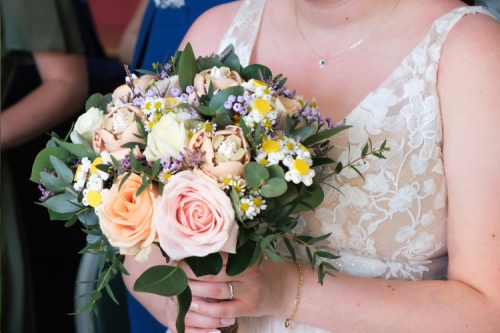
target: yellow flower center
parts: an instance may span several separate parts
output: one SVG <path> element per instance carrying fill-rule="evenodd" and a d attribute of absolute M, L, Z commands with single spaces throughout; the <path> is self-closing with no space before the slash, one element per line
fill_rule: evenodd
<path fill-rule="evenodd" d="M 170 104 L 176 104 L 177 101 L 176 98 L 170 97 L 169 98 L 165 98 L 165 101 Z"/>
<path fill-rule="evenodd" d="M 304 175 L 308 173 L 310 169 L 308 163 L 305 161 L 301 159 L 298 159 L 294 161 L 292 165 L 293 169 L 300 175 Z"/>
<path fill-rule="evenodd" d="M 93 174 L 97 174 L 99 170 L 98 170 L 96 166 L 100 164 L 103 164 L 103 161 L 101 157 L 97 157 L 92 163 L 90 168 L 90 172 Z"/>
<path fill-rule="evenodd" d="M 279 138 L 277 139 L 284 140 L 284 136 L 280 133 L 278 133 L 277 137 Z"/>
<path fill-rule="evenodd" d="M 266 117 L 264 121 L 264 126 L 267 128 L 272 128 L 272 126 L 273 124 L 269 121 L 270 120 Z"/>
<path fill-rule="evenodd" d="M 265 82 L 258 80 L 254 79 L 253 81 L 253 85 L 254 87 L 258 87 L 262 86 L 266 87 L 268 86 Z"/>
<path fill-rule="evenodd" d="M 244 211 L 247 211 L 249 209 L 249 205 L 246 203 L 242 203 L 240 208 Z"/>
<path fill-rule="evenodd" d="M 293 150 L 295 146 L 292 142 L 287 142 L 286 147 L 287 145 L 288 150 L 293 151 Z"/>
<path fill-rule="evenodd" d="M 255 206 L 260 207 L 262 205 L 262 201 L 258 198 L 257 197 L 253 199 L 253 201 L 255 205 Z"/>
<path fill-rule="evenodd" d="M 254 107 L 257 111 L 260 115 L 268 113 L 271 109 L 271 106 L 269 102 L 266 100 L 262 98 L 258 98 L 254 103 Z"/>
<path fill-rule="evenodd" d="M 263 91 L 265 94 L 269 94 L 270 93 L 268 89 L 264 89 Z"/>
<path fill-rule="evenodd" d="M 241 192 L 241 186 L 237 185 L 235 186 L 234 187 L 238 194 L 239 193 Z"/>
<path fill-rule="evenodd" d="M 144 109 L 149 110 L 151 110 L 152 104 L 152 102 L 148 101 L 150 102 L 146 102 L 144 106 Z"/>
<path fill-rule="evenodd" d="M 268 160 L 266 159 L 261 159 L 259 162 L 261 165 L 266 166 L 268 165 Z"/>
<path fill-rule="evenodd" d="M 157 100 L 154 104 L 154 108 L 157 110 L 161 109 L 162 105 L 162 103 L 158 101 Z"/>
<path fill-rule="evenodd" d="M 205 131 L 207 132 L 211 132 L 213 129 L 213 125 L 210 123 L 206 123 L 204 127 L 205 127 Z"/>
<path fill-rule="evenodd" d="M 226 177 L 222 180 L 222 183 L 226 186 L 228 186 L 230 184 L 231 180 L 230 178 Z"/>
<path fill-rule="evenodd" d="M 78 181 L 78 174 L 80 173 L 81 169 L 82 168 L 80 164 L 79 164 L 76 171 L 74 179 L 74 181 Z"/>
<path fill-rule="evenodd" d="M 279 143 L 273 140 L 267 140 L 263 142 L 262 147 L 265 152 L 268 153 L 278 152 L 280 148 L 280 147 Z"/>
<path fill-rule="evenodd" d="M 95 190 L 89 190 L 86 195 L 87 201 L 91 207 L 96 207 L 100 205 L 101 203 L 101 195 L 99 191 Z"/>
<path fill-rule="evenodd" d="M 164 173 L 163 176 L 163 178 L 165 181 L 169 179 L 172 175 L 169 173 Z"/>

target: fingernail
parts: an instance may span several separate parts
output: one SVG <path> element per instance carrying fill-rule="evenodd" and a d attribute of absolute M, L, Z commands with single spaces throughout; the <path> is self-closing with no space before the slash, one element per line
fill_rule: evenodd
<path fill-rule="evenodd" d="M 209 331 L 209 333 L 221 333 L 221 331 L 219 330 L 212 330 L 214 331 Z"/>
<path fill-rule="evenodd" d="M 224 325 L 233 325 L 235 322 L 235 318 L 221 318 L 221 323 Z"/>
<path fill-rule="evenodd" d="M 190 311 L 191 310 L 197 311 L 199 308 L 199 307 L 198 303 L 191 303 L 190 307 Z"/>

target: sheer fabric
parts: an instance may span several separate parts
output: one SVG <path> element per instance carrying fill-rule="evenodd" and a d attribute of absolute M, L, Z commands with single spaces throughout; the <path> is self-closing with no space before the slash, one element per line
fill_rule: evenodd
<path fill-rule="evenodd" d="M 448 33 L 464 15 L 479 13 L 490 14 L 480 7 L 462 7 L 453 10 L 436 20 L 425 37 L 379 87 L 367 95 L 364 99 L 346 118 L 346 124 L 354 126 L 333 138 L 335 149 L 331 151 L 331 157 L 337 161 L 347 162 L 349 144 L 351 156 L 358 156 L 369 138 L 377 148 L 385 139 L 390 150 L 386 155 L 387 159 L 369 158 L 359 169 L 365 178 L 365 182 L 352 170 L 346 169 L 339 175 L 327 178 L 323 187 L 325 194 L 324 202 L 313 212 L 302 213 L 297 232 L 317 236 L 327 233 L 333 234 L 318 247 L 341 254 L 341 258 L 331 261 L 341 272 L 354 275 L 387 279 L 411 280 L 434 279 L 446 279 L 448 262 L 446 238 L 447 206 L 446 183 L 442 157 L 442 128 L 439 99 L 436 88 L 436 78 L 442 46 Z M 221 51 L 231 42 L 243 65 L 247 65 L 259 26 L 265 0 L 246 0 L 220 44 Z M 290 328 L 285 331 L 283 318 L 269 316 L 256 318 L 238 318 L 240 332 L 297 332 L 318 333 L 326 331 L 292 321 Z M 333 171 L 326 168 L 317 176 L 322 177 Z M 300 256 L 304 263 L 309 262 L 304 252 Z M 280 251 L 286 255 L 287 249 L 281 244 Z"/>

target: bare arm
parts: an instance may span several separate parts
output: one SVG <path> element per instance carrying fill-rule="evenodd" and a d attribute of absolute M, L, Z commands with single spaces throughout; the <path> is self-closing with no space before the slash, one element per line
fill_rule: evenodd
<path fill-rule="evenodd" d="M 36 65 L 42 81 L 41 85 L 17 103 L 1 113 L 1 144 L 2 150 L 22 144 L 47 131 L 71 117 L 84 106 L 85 100 L 88 96 L 88 81 L 85 61 L 83 55 L 67 54 L 55 51 L 40 51 L 33 54 Z"/>
<path fill-rule="evenodd" d="M 150 0 L 141 0 L 137 6 L 136 10 L 132 18 L 129 23 L 126 27 L 120 41 L 119 48 L 118 57 L 121 62 L 128 65 L 132 64 L 134 54 L 136 45 L 144 14 L 146 10 L 148 4 Z"/>

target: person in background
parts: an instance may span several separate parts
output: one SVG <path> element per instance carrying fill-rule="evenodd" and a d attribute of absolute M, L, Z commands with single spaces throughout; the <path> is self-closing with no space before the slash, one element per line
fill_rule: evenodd
<path fill-rule="evenodd" d="M 85 236 L 76 224 L 68 229 L 59 221 L 50 221 L 46 208 L 34 204 L 42 196 L 35 183 L 30 181 L 31 167 L 38 152 L 44 148 L 49 138 L 47 132 L 54 131 L 62 136 L 69 132 L 73 121 L 84 111 L 85 101 L 94 92 L 107 93 L 124 82 L 125 72 L 122 64 L 105 56 L 97 37 L 87 3 L 80 0 L 1 0 L 2 85 L 1 142 L 2 151 L 1 162 L 1 216 L 2 316 L 1 331 L 5 333 L 61 331 L 74 333 L 75 327 L 73 312 L 74 290 L 77 270 L 80 257 L 78 253 L 85 245 Z"/>
<path fill-rule="evenodd" d="M 256 62 L 269 67 L 275 75 L 284 74 L 288 89 L 296 89 L 307 101 L 315 97 L 323 117 L 331 117 L 334 124 L 343 120 L 352 127 L 332 138 L 333 149 L 328 156 L 338 162 L 349 148 L 362 150 L 368 137 L 375 144 L 387 141 L 390 151 L 383 160 L 369 159 L 363 167 L 364 183 L 346 172 L 325 180 L 325 199 L 314 211 L 301 214 L 298 229 L 313 237 L 332 232 L 318 247 L 340 254 L 340 258 L 327 261 L 339 270 L 319 284 L 316 270 L 307 269 L 308 257 L 297 252 L 297 258 L 304 266 L 267 260 L 235 276 L 227 276 L 224 269 L 216 276 L 197 277 L 184 265 L 193 299 L 186 317 L 186 332 L 207 333 L 238 322 L 239 332 L 251 333 L 399 332 L 500 332 L 500 222 L 500 182 L 498 145 L 500 132 L 500 23 L 485 9 L 455 0 L 246 0 L 210 9 L 193 24 L 180 46 L 181 51 L 189 41 L 196 55 L 219 53 L 232 42 L 243 67 Z M 151 294 L 130 291 L 158 320 L 175 332 L 176 300 Z M 125 283 L 131 291 L 135 280 L 148 268 L 165 262 L 158 248 L 154 246 L 147 262 L 141 263 L 128 256 L 124 262 L 129 275 L 124 277 Z M 286 246 L 277 244 L 277 252 L 286 254 Z M 234 29 L 248 24 L 249 29 Z"/>

